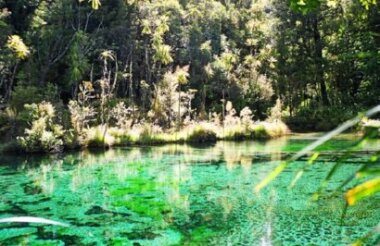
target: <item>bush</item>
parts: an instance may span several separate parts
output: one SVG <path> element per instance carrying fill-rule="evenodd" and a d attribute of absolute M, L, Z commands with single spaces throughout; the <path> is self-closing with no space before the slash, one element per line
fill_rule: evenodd
<path fill-rule="evenodd" d="M 28 85 L 17 85 L 14 89 L 9 103 L 10 107 L 18 111 L 19 112 L 23 110 L 26 104 L 40 103 L 43 101 L 47 101 L 55 103 L 58 97 L 59 99 L 59 95 L 57 86 L 48 83 L 47 87 L 41 88 L 36 86 Z"/>
<path fill-rule="evenodd" d="M 334 129 L 338 125 L 350 119 L 355 116 L 354 110 L 346 109 L 342 107 L 334 106 L 328 107 L 319 107 L 303 108 L 300 110 L 293 116 L 286 119 L 286 122 L 292 130 L 299 131 L 328 131 Z"/>
<path fill-rule="evenodd" d="M 221 134 L 219 138 L 225 140 L 235 140 L 239 141 L 249 139 L 251 138 L 251 133 L 249 129 L 251 128 L 247 127 L 243 127 L 239 125 L 237 125 L 233 126 L 225 127 L 224 131 L 225 132 Z"/>
<path fill-rule="evenodd" d="M 85 136 L 82 145 L 92 147 L 110 147 L 114 145 L 116 141 L 115 137 L 111 135 L 109 131 L 105 127 L 105 126 L 100 125 L 98 126 L 89 128 L 84 130 L 84 134 Z"/>
<path fill-rule="evenodd" d="M 6 108 L 3 112 L 0 112 L 0 139 L 8 140 L 13 138 L 17 133 L 18 129 L 18 127 L 20 124 L 16 110 L 14 110 L 10 108 Z"/>
<path fill-rule="evenodd" d="M 5 153 L 22 152 L 24 150 L 20 145 L 18 141 L 12 140 L 2 145 L 0 145 L 0 153 Z"/>
<path fill-rule="evenodd" d="M 379 138 L 380 136 L 380 120 L 364 120 L 363 124 L 362 125 L 362 129 L 365 135 L 369 137 L 370 138 Z"/>
<path fill-rule="evenodd" d="M 212 130 L 199 125 L 199 126 L 194 127 L 193 129 L 188 136 L 188 137 L 186 140 L 189 142 L 197 143 L 216 142 L 217 138 L 217 137 L 216 133 Z"/>
<path fill-rule="evenodd" d="M 20 145 L 26 152 L 60 152 L 63 148 L 63 139 L 64 131 L 61 125 L 53 123 L 55 116 L 55 110 L 51 103 L 47 102 L 42 102 L 38 104 L 25 105 L 25 109 L 29 114 L 31 119 L 30 123 L 31 127 L 26 129 L 25 130 L 25 136 L 19 137 L 17 138 Z"/>
<path fill-rule="evenodd" d="M 272 122 L 264 122 L 260 123 L 256 129 L 256 134 L 259 134 L 265 137 L 266 138 L 271 137 L 269 138 L 274 138 L 282 136 L 289 134 L 290 130 L 288 128 L 286 124 L 279 120 L 278 121 Z M 260 129 L 261 126 L 262 128 L 263 126 L 264 130 Z M 264 133 L 263 133 L 265 130 L 265 136 Z"/>
<path fill-rule="evenodd" d="M 132 145 L 135 141 L 132 135 L 127 131 L 123 129 L 115 127 L 113 127 L 108 130 L 109 135 L 113 137 L 114 138 L 114 142 L 113 144 L 117 146 L 125 146 Z"/>
<path fill-rule="evenodd" d="M 267 130 L 263 124 L 259 124 L 252 128 L 251 134 L 252 138 L 257 139 L 266 139 L 270 137 Z"/>

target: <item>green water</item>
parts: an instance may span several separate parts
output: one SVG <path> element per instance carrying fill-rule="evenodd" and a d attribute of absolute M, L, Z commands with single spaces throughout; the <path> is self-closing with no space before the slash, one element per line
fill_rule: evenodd
<path fill-rule="evenodd" d="M 297 169 L 304 165 L 307 159 L 296 162 L 259 194 L 254 192 L 254 186 L 282 160 L 312 141 L 313 137 L 298 136 L 262 142 L 220 142 L 213 146 L 165 145 L 167 146 L 117 149 L 101 152 L 84 152 L 67 154 L 60 156 L 40 157 L 0 156 L 0 218 L 15 216 L 37 216 L 71 224 L 69 228 L 36 224 L 0 224 L 0 245 L 346 245 L 370 231 L 380 220 L 380 196 L 362 202 L 349 209 L 342 224 L 340 220 L 344 206 L 343 195 L 338 194 L 328 199 L 323 197 L 317 202 L 311 201 L 311 197 L 334 163 L 334 158 L 351 145 L 353 140 L 342 139 L 332 141 L 320 148 L 322 154 L 318 162 L 308 168 L 304 175 L 293 189 L 287 189 Z M 331 190 L 353 173 L 370 155 L 365 151 L 360 151 L 345 162 L 339 169 L 339 175 L 334 175 L 327 189 Z M 380 142 L 372 142 L 361 148 L 368 150 L 380 149 Z M 356 181 L 349 183 L 347 187 L 355 185 Z M 375 238 L 371 244 L 376 245 Z"/>

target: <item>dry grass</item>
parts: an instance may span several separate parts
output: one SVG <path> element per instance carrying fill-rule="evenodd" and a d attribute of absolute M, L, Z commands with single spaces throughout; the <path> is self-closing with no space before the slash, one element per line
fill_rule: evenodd
<path fill-rule="evenodd" d="M 136 145 L 152 145 L 170 143 L 182 143 L 191 142 L 202 143 L 215 142 L 218 140 L 249 140 L 275 138 L 288 134 L 289 130 L 283 122 L 261 122 L 248 125 L 237 124 L 223 127 L 209 122 L 201 122 L 193 123 L 183 128 L 179 131 L 172 129 L 164 131 L 158 126 L 146 124 L 133 126 L 131 129 L 123 129 L 115 127 L 107 128 L 100 126 L 88 128 L 85 132 L 85 137 L 81 144 L 82 146 L 99 147 L 123 146 Z"/>

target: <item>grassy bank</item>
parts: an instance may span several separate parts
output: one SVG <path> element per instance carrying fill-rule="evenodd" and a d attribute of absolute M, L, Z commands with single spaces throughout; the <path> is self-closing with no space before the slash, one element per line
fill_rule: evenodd
<path fill-rule="evenodd" d="M 122 129 L 114 127 L 107 129 L 103 126 L 92 127 L 86 130 L 85 136 L 81 143 L 82 146 L 99 147 L 108 146 L 106 147 L 119 146 L 142 145 L 147 145 L 171 143 L 206 143 L 215 142 L 218 140 L 231 140 L 236 141 L 243 140 L 268 139 L 283 136 L 289 133 L 287 126 L 280 121 L 276 122 L 261 122 L 246 126 L 239 125 L 231 126 L 222 126 L 207 122 L 194 123 L 184 127 L 180 130 L 171 129 L 164 131 L 160 128 L 156 126 L 147 124 L 134 126 L 130 129 Z"/>
<path fill-rule="evenodd" d="M 75 136 L 68 131 L 65 135 L 61 151 L 71 149 L 107 147 L 107 148 L 114 147 L 148 145 L 155 145 L 173 143 L 212 143 L 221 140 L 234 141 L 268 139 L 279 137 L 289 134 L 289 130 L 285 124 L 279 120 L 275 122 L 258 122 L 247 125 L 240 125 L 242 124 L 224 126 L 208 122 L 203 122 L 193 123 L 183 127 L 179 130 L 174 129 L 162 130 L 159 126 L 148 124 L 139 124 L 134 126 L 129 129 L 125 129 L 116 127 L 96 126 L 85 129 L 80 136 Z M 15 140 L 7 143 L 0 146 L 0 152 L 47 152 L 45 151 L 28 151 Z M 53 152 L 58 149 L 52 149 Z"/>

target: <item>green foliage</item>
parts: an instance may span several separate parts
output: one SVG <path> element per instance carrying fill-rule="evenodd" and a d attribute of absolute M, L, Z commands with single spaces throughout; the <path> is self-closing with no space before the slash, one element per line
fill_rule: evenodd
<path fill-rule="evenodd" d="M 18 138 L 19 143 L 26 152 L 55 152 L 62 151 L 63 146 L 63 142 L 62 138 L 64 134 L 64 131 L 61 125 L 54 123 L 55 117 L 55 110 L 51 103 L 46 102 L 42 102 L 38 104 L 26 104 L 25 107 L 26 111 L 29 113 L 30 119 L 30 128 L 25 129 L 25 136 L 19 137 Z"/>
<path fill-rule="evenodd" d="M 84 128 L 95 126 L 99 123 L 124 128 L 141 121 L 148 121 L 165 128 L 185 127 L 188 121 L 206 120 L 208 115 L 214 112 L 224 117 L 225 102 L 230 101 L 239 112 L 247 106 L 252 113 L 252 117 L 245 123 L 240 119 L 239 129 L 232 131 L 233 138 L 242 138 L 251 120 L 279 120 L 286 115 L 290 125 L 301 130 L 326 130 L 352 116 L 352 112 L 376 103 L 379 96 L 378 84 L 379 11 L 375 0 L 323 1 L 311 0 L 270 1 L 266 0 L 237 2 L 209 0 L 131 1 L 89 1 L 53 0 L 51 1 L 22 1 L 11 5 L 0 2 L 0 41 L 8 47 L 0 51 L 0 96 L 5 100 L 4 105 L 15 110 L 18 118 L 22 118 L 24 104 L 39 103 L 45 100 L 57 105 L 61 100 L 70 106 L 73 138 L 81 139 Z M 125 103 L 123 110 L 130 109 L 131 119 L 118 121 L 113 115 L 112 109 L 120 100 Z M 281 102 L 275 102 L 274 98 L 281 98 Z M 78 101 L 76 106 L 69 101 Z M 353 105 L 351 110 L 347 105 Z"/>
<path fill-rule="evenodd" d="M 334 128 L 338 125 L 354 116 L 354 109 L 349 108 L 342 110 L 342 107 L 332 107 L 334 106 L 326 107 L 321 106 L 319 107 L 303 107 L 292 117 L 287 118 L 286 122 L 292 129 L 300 131 L 326 131 L 330 130 Z"/>
<path fill-rule="evenodd" d="M 370 120 L 366 119 L 362 121 L 362 126 L 361 126 L 364 133 L 368 138 L 376 138 L 380 137 L 380 121 L 378 120 Z"/>
<path fill-rule="evenodd" d="M 0 112 L 0 134 L 5 140 L 4 136 L 13 137 L 15 134 L 17 130 L 18 120 L 18 116 L 16 110 L 15 110 L 11 108 L 7 108 L 3 111 L 5 112 Z"/>
<path fill-rule="evenodd" d="M 188 72 L 187 71 L 188 67 L 186 66 L 184 67 L 177 67 L 174 72 L 169 72 L 165 73 L 163 79 L 159 82 L 155 88 L 152 110 L 150 112 L 151 117 L 156 121 L 161 124 L 168 127 L 172 126 L 176 119 L 182 119 L 189 111 L 188 105 L 185 102 L 191 100 L 192 94 L 191 92 L 181 92 L 181 86 L 187 83 Z M 183 99 L 187 99 L 186 101 Z"/>
<path fill-rule="evenodd" d="M 86 129 L 85 128 L 84 134 L 85 138 L 81 143 L 82 145 L 90 147 L 107 147 L 111 146 L 115 144 L 115 139 L 109 132 L 105 126 L 96 126 L 98 127 L 93 127 Z"/>
<path fill-rule="evenodd" d="M 209 143 L 216 142 L 217 138 L 215 131 L 205 128 L 200 125 L 195 127 L 194 127 L 187 137 L 186 141 L 194 143 Z"/>
<path fill-rule="evenodd" d="M 13 50 L 16 54 L 18 58 L 23 59 L 27 58 L 29 56 L 30 52 L 28 48 L 24 43 L 22 39 L 17 35 L 13 35 L 8 38 L 7 47 Z"/>
<path fill-rule="evenodd" d="M 369 10 L 370 6 L 375 5 L 376 5 L 377 1 L 375 0 L 359 0 L 361 4 L 365 7 L 366 10 Z"/>
<path fill-rule="evenodd" d="M 15 87 L 10 101 L 9 103 L 10 107 L 14 109 L 19 112 L 23 110 L 25 104 L 29 104 L 38 103 L 45 101 L 56 103 L 59 101 L 58 86 L 53 84 L 48 84 L 45 88 L 41 88 L 37 86 L 27 85 L 22 85 L 22 84 Z"/>

